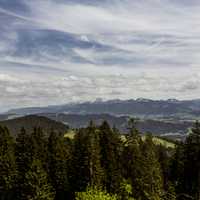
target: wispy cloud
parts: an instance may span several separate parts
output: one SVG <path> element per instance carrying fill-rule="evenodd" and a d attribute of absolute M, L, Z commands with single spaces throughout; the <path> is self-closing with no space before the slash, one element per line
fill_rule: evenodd
<path fill-rule="evenodd" d="M 0 99 L 1 106 L 13 107 L 43 104 L 54 104 L 77 100 L 90 100 L 100 97 L 107 99 L 112 98 L 135 98 L 139 97 L 154 98 L 197 98 L 200 91 L 199 85 L 200 63 L 200 28 L 199 24 L 200 18 L 200 1 L 193 0 L 189 2 L 185 0 L 139 0 L 133 0 L 91 1 L 55 1 L 51 0 L 45 1 L 40 0 L 32 1 L 18 0 L 27 8 L 26 12 L 21 12 L 19 7 L 12 8 L 12 3 L 5 7 L 0 0 L 0 21 L 2 25 L 0 29 L 0 80 L 1 84 L 0 91 L 5 95 Z"/>

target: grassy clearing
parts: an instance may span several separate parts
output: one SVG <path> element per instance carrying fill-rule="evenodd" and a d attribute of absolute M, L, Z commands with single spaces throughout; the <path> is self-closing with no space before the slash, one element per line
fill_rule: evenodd
<path fill-rule="evenodd" d="M 172 142 L 170 142 L 164 139 L 156 137 L 155 135 L 153 138 L 154 143 L 157 145 L 162 145 L 166 147 L 167 148 L 175 148 L 176 145 Z M 75 131 L 73 130 L 69 130 L 64 136 L 65 138 L 74 139 L 75 133 Z M 121 135 L 121 139 L 124 143 L 126 140 L 126 139 L 125 135 Z M 145 140 L 146 136 L 142 136 L 142 139 Z"/>
<path fill-rule="evenodd" d="M 74 139 L 75 133 L 75 131 L 73 130 L 69 130 L 64 136 L 65 138 Z"/>
<path fill-rule="evenodd" d="M 154 136 L 153 140 L 156 145 L 162 145 L 166 147 L 167 148 L 175 148 L 176 145 L 172 142 L 167 141 L 164 139 L 159 138 L 155 137 Z"/>

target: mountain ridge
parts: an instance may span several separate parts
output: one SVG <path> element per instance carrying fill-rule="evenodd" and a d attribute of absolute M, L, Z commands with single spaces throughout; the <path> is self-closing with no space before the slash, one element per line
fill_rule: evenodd
<path fill-rule="evenodd" d="M 141 118 L 155 118 L 170 117 L 183 118 L 185 115 L 189 119 L 196 119 L 196 117 L 200 117 L 200 99 L 190 100 L 179 100 L 175 99 L 161 100 L 155 100 L 140 98 L 138 99 L 121 100 L 117 99 L 105 101 L 100 101 L 77 103 L 71 103 L 67 104 L 42 107 L 29 107 L 25 108 L 13 109 L 9 110 L 6 114 L 10 114 L 13 113 L 19 115 L 28 115 L 42 113 L 55 113 L 76 114 L 111 114 L 116 116 L 125 115 L 133 116 Z"/>
<path fill-rule="evenodd" d="M 29 133 L 31 133 L 35 127 L 39 127 L 42 128 L 42 129 L 46 135 L 51 134 L 49 133 L 53 130 L 57 133 L 63 133 L 67 131 L 69 127 L 66 125 L 62 123 L 51 119 L 44 116 L 29 115 L 27 116 L 22 117 L 6 120 L 0 121 L 0 126 L 7 127 L 13 136 L 15 136 L 20 132 L 21 128 L 25 128 L 25 130 Z"/>

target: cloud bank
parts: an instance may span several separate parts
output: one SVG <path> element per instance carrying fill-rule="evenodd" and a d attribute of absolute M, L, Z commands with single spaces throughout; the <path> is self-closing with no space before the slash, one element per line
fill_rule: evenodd
<path fill-rule="evenodd" d="M 110 99 L 116 98 L 127 99 L 140 97 L 158 99 L 175 98 L 184 99 L 199 98 L 200 86 L 199 82 L 200 72 L 200 28 L 199 24 L 200 18 L 200 3 L 196 0 L 187 1 L 175 0 L 124 0 L 100 1 L 38 0 L 34 1 L 14 0 L 8 2 L 0 0 L 0 90 L 1 94 L 0 103 L 0 110 L 5 110 L 12 107 L 33 106 L 40 106 L 48 104 L 58 104 L 79 101 L 93 100 L 97 98 Z"/>

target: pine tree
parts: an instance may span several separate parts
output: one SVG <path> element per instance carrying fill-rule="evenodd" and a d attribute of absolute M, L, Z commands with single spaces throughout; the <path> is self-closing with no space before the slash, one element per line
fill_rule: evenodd
<path fill-rule="evenodd" d="M 142 148 L 140 146 L 142 142 L 141 139 L 139 132 L 136 128 L 134 124 L 133 123 L 130 127 L 128 136 L 127 136 L 125 141 L 124 148 L 122 156 L 121 161 L 123 164 L 122 168 L 123 176 L 126 179 L 131 183 L 132 189 L 132 195 L 137 199 L 139 199 L 141 196 L 141 191 L 143 191 L 142 187 L 141 189 L 141 184 L 143 181 L 142 179 L 143 175 L 143 171 L 142 167 L 143 163 L 143 156 L 140 148 Z"/>
<path fill-rule="evenodd" d="M 30 138 L 31 146 L 30 144 L 31 159 L 37 159 L 41 161 L 44 168 L 47 169 L 47 154 L 48 156 L 47 149 L 47 137 L 43 131 L 40 127 L 35 127 L 31 135 L 30 134 Z"/>
<path fill-rule="evenodd" d="M 25 189 L 26 193 L 23 195 L 25 195 L 25 199 L 30 200 L 53 200 L 54 198 L 54 193 L 53 188 L 50 183 L 49 183 L 47 174 L 43 168 L 40 160 L 35 159 L 32 163 L 29 170 L 26 172 L 25 177 Z"/>
<path fill-rule="evenodd" d="M 8 129 L 6 128 L 0 127 L 0 196 L 5 199 L 13 193 L 16 175 L 16 167 L 14 149 L 14 141 L 10 134 Z"/>
<path fill-rule="evenodd" d="M 74 192 L 84 191 L 90 182 L 90 178 L 89 161 L 89 154 L 87 146 L 88 140 L 88 138 L 86 134 L 85 133 L 85 129 L 79 129 L 74 138 L 74 142 L 73 147 L 71 164 L 70 171 L 70 180 L 71 190 Z"/>
<path fill-rule="evenodd" d="M 86 130 L 88 137 L 88 144 L 89 160 L 90 179 L 90 186 L 94 187 L 94 186 L 98 188 L 102 188 L 103 186 L 104 173 L 103 169 L 101 165 L 101 158 L 100 139 L 100 131 L 97 129 L 93 123 L 94 122 L 90 122 L 90 124 L 88 128 Z"/>
<path fill-rule="evenodd" d="M 161 198 L 163 194 L 163 183 L 161 169 L 160 164 L 158 161 L 158 155 L 157 157 L 155 146 L 153 142 L 152 137 L 151 135 L 147 135 L 144 143 L 142 149 L 143 159 L 143 163 L 141 166 L 142 170 L 141 195 L 144 198 L 142 199 L 153 200 L 160 200 L 163 198 Z"/>
<path fill-rule="evenodd" d="M 100 136 L 101 156 L 101 166 L 103 167 L 105 176 L 104 184 L 108 192 L 115 193 L 120 190 L 120 184 L 122 179 L 121 175 L 120 164 L 120 153 L 121 141 L 119 135 L 114 132 L 106 121 L 105 120 L 99 128 L 100 132 Z"/>
<path fill-rule="evenodd" d="M 65 140 L 64 139 L 63 134 L 58 134 L 53 131 L 52 131 L 48 139 L 48 171 L 51 182 L 54 187 L 56 191 L 56 199 L 66 198 L 65 197 L 65 193 L 69 191 L 69 179 L 68 175 L 69 171 L 70 156 L 70 146 L 65 144 Z"/>
<path fill-rule="evenodd" d="M 139 132 L 135 125 L 135 121 L 129 121 L 129 133 L 126 140 L 123 154 L 122 161 L 124 163 L 123 168 L 123 174 L 126 179 L 130 180 L 132 187 L 132 192 L 135 199 L 148 200 L 160 200 L 163 194 L 163 185 L 161 169 L 158 160 L 157 152 L 156 151 L 155 146 L 150 135 L 146 136 L 144 142 L 143 142 Z"/>
<path fill-rule="evenodd" d="M 162 173 L 164 188 L 165 189 L 167 189 L 169 184 L 167 183 L 169 183 L 170 169 L 169 171 L 170 165 L 170 160 L 172 155 L 171 151 L 164 146 L 162 145 L 158 145 L 156 148 L 158 156 L 158 161 L 159 161 Z"/>
<path fill-rule="evenodd" d="M 198 200 L 200 199 L 200 123 L 196 121 L 194 128 L 193 128 L 191 133 L 187 138 L 185 143 L 183 146 L 183 172 L 183 176 L 181 177 L 182 193 L 184 193 Z"/>
<path fill-rule="evenodd" d="M 31 162 L 32 162 L 30 148 L 31 150 L 31 145 L 32 145 L 30 141 L 30 136 L 27 134 L 25 129 L 23 127 L 20 132 L 17 136 L 16 141 L 15 153 L 16 157 L 17 173 L 18 174 L 16 182 L 16 187 L 17 193 L 16 198 L 21 200 L 25 199 L 24 195 L 23 194 L 25 193 L 24 188 L 25 181 L 24 183 L 25 178 L 25 174 L 29 169 Z"/>
<path fill-rule="evenodd" d="M 128 136 L 129 140 L 128 141 L 132 140 L 136 140 L 138 143 L 141 139 L 141 134 L 137 128 L 136 126 L 138 121 L 138 119 L 132 118 L 131 117 L 128 121 L 128 128 L 129 132 L 127 136 Z"/>
<path fill-rule="evenodd" d="M 183 184 L 184 170 L 184 145 L 183 143 L 179 143 L 181 144 L 177 145 L 173 156 L 172 157 L 169 166 L 169 179 L 171 183 L 172 183 L 175 188 L 176 195 L 177 194 L 181 194 L 179 193 L 185 192 L 183 188 Z"/>

